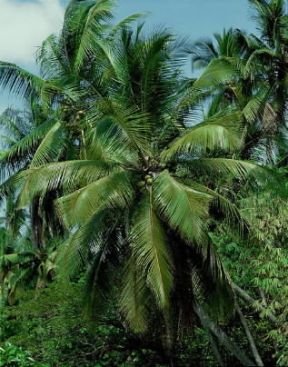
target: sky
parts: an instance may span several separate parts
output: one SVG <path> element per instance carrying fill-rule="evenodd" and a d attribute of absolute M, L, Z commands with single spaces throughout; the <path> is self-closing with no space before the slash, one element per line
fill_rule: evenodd
<path fill-rule="evenodd" d="M 147 13 L 146 22 L 149 30 L 160 26 L 167 27 L 180 36 L 188 36 L 193 40 L 209 37 L 215 32 L 220 32 L 225 28 L 233 27 L 255 32 L 251 18 L 251 12 L 249 11 L 248 0 L 127 0 L 118 0 L 116 10 L 116 18 L 120 19 L 134 13 Z M 63 21 L 64 13 L 68 0 L 0 0 L 0 60 L 15 63 L 31 71 L 36 72 L 35 56 L 37 49 L 45 38 L 51 34 L 59 32 Z M 8 106 L 17 104 L 16 99 L 0 91 L 0 111 Z"/>

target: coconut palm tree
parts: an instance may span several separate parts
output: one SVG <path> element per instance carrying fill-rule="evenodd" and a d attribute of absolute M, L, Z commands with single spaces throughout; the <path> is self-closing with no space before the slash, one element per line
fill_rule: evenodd
<path fill-rule="evenodd" d="M 282 133 L 286 134 L 287 126 L 286 122 L 287 98 L 287 90 L 286 86 L 287 74 L 287 31 L 288 29 L 286 3 L 284 0 L 250 0 L 251 7 L 254 11 L 254 18 L 260 34 L 260 37 L 253 36 L 254 50 L 247 62 L 246 69 L 248 71 L 256 66 L 258 73 L 258 77 L 267 82 L 271 88 L 271 93 L 263 115 L 263 123 L 271 142 L 275 141 L 275 137 L 282 138 Z M 281 144 L 276 148 L 274 142 L 274 151 L 280 149 L 279 153 L 280 157 L 287 156 L 287 147 L 281 148 Z"/>
<path fill-rule="evenodd" d="M 259 63 L 255 61 L 254 55 L 260 43 L 254 35 L 247 35 L 244 31 L 230 29 L 229 31 L 224 31 L 222 35 L 215 34 L 215 43 L 209 40 L 196 42 L 192 51 L 192 62 L 195 67 L 200 67 L 207 66 L 195 84 L 195 88 L 205 91 L 208 95 L 209 105 L 209 113 L 214 113 L 228 105 L 234 104 L 242 111 L 246 121 L 246 126 L 245 143 L 241 153 L 241 157 L 246 159 L 251 157 L 259 147 L 264 146 L 267 152 L 270 148 L 269 139 L 271 135 L 271 124 L 275 119 L 275 113 L 271 105 L 271 100 L 274 94 L 274 90 L 267 78 L 263 74 L 263 68 Z M 250 62 L 254 57 L 254 62 Z"/>
<path fill-rule="evenodd" d="M 254 13 L 254 19 L 258 28 L 259 36 L 252 35 L 248 36 L 240 32 L 240 40 L 244 41 L 237 45 L 230 32 L 224 33 L 222 37 L 217 36 L 217 48 L 210 42 L 200 42 L 196 43 L 193 55 L 194 65 L 205 65 L 209 61 L 210 63 L 198 81 L 198 88 L 209 87 L 218 90 L 218 86 L 224 85 L 230 89 L 230 93 L 226 93 L 230 98 L 230 102 L 236 99 L 239 103 L 242 110 L 252 131 L 248 131 L 244 157 L 249 156 L 249 151 L 260 142 L 264 143 L 268 155 L 276 151 L 275 140 L 286 128 L 285 118 L 287 94 L 286 90 L 287 64 L 286 56 L 287 52 L 287 16 L 284 0 L 249 0 Z M 213 103 L 219 105 L 217 97 Z"/>
<path fill-rule="evenodd" d="M 124 322 L 137 332 L 144 332 L 151 322 L 150 311 L 154 310 L 166 329 L 166 343 L 171 350 L 177 325 L 184 325 L 194 317 L 193 308 L 195 304 L 210 305 L 210 314 L 221 316 L 233 307 L 233 298 L 226 275 L 209 240 L 209 220 L 214 214 L 225 213 L 232 223 L 242 223 L 240 214 L 231 202 L 212 188 L 201 183 L 203 173 L 216 177 L 226 175 L 241 180 L 249 175 L 258 174 L 258 169 L 252 163 L 226 158 L 209 158 L 212 151 L 231 153 L 241 148 L 242 114 L 232 106 L 211 116 L 200 124 L 193 126 L 193 112 L 199 98 L 193 89 L 187 88 L 191 83 L 182 77 L 180 66 L 184 56 L 182 45 L 176 42 L 170 34 L 163 30 L 144 38 L 139 27 L 134 31 L 125 26 L 113 39 L 107 41 L 103 50 L 110 62 L 103 66 L 103 72 L 111 77 L 111 85 L 105 96 L 86 113 L 88 123 L 83 132 L 85 152 L 80 159 L 51 163 L 33 167 L 21 173 L 15 181 L 22 189 L 20 205 L 24 206 L 36 197 L 45 195 L 50 191 L 61 189 L 62 195 L 57 200 L 58 209 L 71 235 L 61 249 L 62 271 L 71 275 L 84 265 L 88 268 L 88 299 L 92 305 L 105 304 L 105 298 L 111 289 L 114 281 L 119 287 L 119 309 Z"/>
<path fill-rule="evenodd" d="M 63 28 L 59 36 L 51 35 L 44 41 L 38 52 L 37 61 L 40 68 L 40 76 L 35 76 L 15 65 L 0 62 L 0 85 L 10 91 L 26 98 L 32 111 L 34 122 L 34 126 L 30 134 L 17 141 L 6 160 L 21 160 L 18 153 L 27 156 L 33 150 L 33 162 L 29 162 L 33 166 L 60 159 L 63 155 L 68 157 L 79 153 L 79 146 L 81 146 L 82 126 L 86 124 L 83 108 L 88 109 L 92 103 L 96 103 L 98 96 L 106 93 L 107 85 L 101 73 L 102 65 L 109 61 L 103 59 L 102 43 L 121 28 L 138 18 L 137 13 L 125 19 L 117 25 L 113 25 L 110 21 L 113 16 L 111 10 L 113 2 L 109 0 L 91 1 L 80 1 L 72 0 L 66 10 Z"/>
<path fill-rule="evenodd" d="M 79 158 L 83 153 L 83 131 L 87 122 L 83 109 L 89 109 L 92 104 L 97 102 L 98 96 L 106 93 L 107 83 L 99 71 L 105 62 L 103 58 L 102 43 L 107 37 L 111 37 L 122 27 L 138 18 L 137 14 L 127 18 L 115 26 L 109 22 L 112 17 L 111 8 L 113 3 L 109 0 L 83 2 L 77 1 L 71 1 L 66 11 L 62 33 L 58 36 L 52 35 L 44 41 L 38 52 L 37 61 L 40 67 L 40 77 L 31 74 L 15 65 L 0 62 L 0 84 L 16 94 L 22 95 L 28 100 L 28 106 L 31 111 L 29 118 L 30 127 L 26 132 L 9 143 L 1 157 L 2 193 L 8 192 L 9 178 L 25 167 L 34 167 L 49 162 Z M 59 234 L 60 226 L 51 219 L 57 217 L 49 204 L 57 193 L 50 193 L 48 198 L 35 198 L 31 206 L 31 214 L 34 233 L 34 241 L 37 246 L 43 246 L 43 225 L 48 224 L 48 230 L 52 235 L 54 226 Z M 7 122 L 8 116 L 2 118 Z M 20 124 L 25 127 L 24 120 Z"/>

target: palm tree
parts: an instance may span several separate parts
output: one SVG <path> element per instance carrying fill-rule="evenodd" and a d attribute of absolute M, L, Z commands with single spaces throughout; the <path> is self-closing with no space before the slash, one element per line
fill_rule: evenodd
<path fill-rule="evenodd" d="M 287 17 L 284 0 L 249 0 L 255 14 L 254 19 L 258 28 L 260 36 L 250 35 L 237 31 L 236 33 L 232 31 L 224 32 L 223 36 L 216 35 L 217 47 L 211 41 L 196 43 L 193 53 L 194 64 L 207 67 L 197 84 L 197 88 L 215 88 L 219 91 L 219 86 L 225 86 L 225 94 L 222 89 L 220 101 L 223 101 L 223 95 L 229 97 L 228 104 L 236 100 L 247 121 L 248 132 L 243 157 L 248 158 L 253 148 L 261 143 L 266 146 L 266 155 L 268 156 L 275 152 L 275 141 L 286 128 L 285 118 L 287 94 L 286 90 L 287 64 L 286 56 L 287 52 Z M 213 106 L 219 106 L 219 96 L 213 99 Z M 227 94 L 227 87 L 231 92 Z"/>
<path fill-rule="evenodd" d="M 258 27 L 259 37 L 253 36 L 254 50 L 247 62 L 246 69 L 250 70 L 252 66 L 257 69 L 257 78 L 269 83 L 271 90 L 270 97 L 266 104 L 263 119 L 263 123 L 272 146 L 274 140 L 286 133 L 287 127 L 286 121 L 287 99 L 287 92 L 286 83 L 288 66 L 287 61 L 287 29 L 288 31 L 286 4 L 284 0 L 249 0 L 255 14 L 254 18 Z M 282 152 L 281 145 L 278 144 L 280 149 L 279 156 L 287 155 L 285 146 Z M 274 142 L 274 150 L 276 150 Z"/>
<path fill-rule="evenodd" d="M 88 298 L 92 304 L 103 304 L 111 283 L 116 281 L 120 288 L 119 307 L 124 321 L 136 332 L 144 332 L 151 321 L 148 313 L 153 309 L 166 326 L 166 344 L 171 350 L 177 324 L 182 326 L 194 316 L 193 308 L 195 304 L 207 305 L 219 317 L 233 307 L 233 296 L 226 276 L 209 240 L 209 219 L 213 213 L 225 213 L 232 222 L 241 223 L 241 218 L 235 206 L 226 198 L 198 181 L 204 173 L 216 177 L 220 175 L 241 179 L 258 171 L 253 164 L 228 158 L 208 158 L 212 151 L 232 152 L 241 149 L 241 134 L 242 114 L 234 108 L 228 108 L 209 117 L 201 123 L 192 127 L 194 107 L 198 98 L 193 89 L 193 95 L 180 71 L 180 66 L 184 56 L 181 46 L 165 30 L 143 38 L 139 26 L 134 32 L 126 26 L 113 39 L 107 41 L 103 50 L 111 62 L 103 66 L 103 73 L 112 76 L 108 95 L 101 98 L 86 114 L 88 123 L 83 132 L 86 153 L 79 159 L 46 164 L 28 169 L 18 176 L 16 181 L 22 188 L 21 203 L 23 207 L 37 196 L 41 196 L 52 190 L 62 190 L 62 196 L 57 199 L 57 206 L 66 225 L 70 230 L 71 236 L 62 248 L 60 257 L 65 264 L 66 273 L 73 274 L 85 263 L 88 268 Z M 120 267 L 121 272 L 114 271 Z"/>
<path fill-rule="evenodd" d="M 48 244 L 45 249 L 38 249 L 31 243 L 29 231 L 27 231 L 17 238 L 11 237 L 10 233 L 2 228 L 4 234 L 1 239 L 0 250 L 0 287 L 1 291 L 0 298 L 0 303 L 6 303 L 12 306 L 17 300 L 17 294 L 20 289 L 30 289 L 34 287 L 37 289 L 45 287 L 54 277 L 56 270 L 56 257 L 57 239 L 55 239 Z"/>
<path fill-rule="evenodd" d="M 285 79 L 287 76 L 287 62 L 286 58 L 287 50 L 287 16 L 284 0 L 271 1 L 263 0 L 250 0 L 250 3 L 255 12 L 254 18 L 258 27 L 260 34 L 260 38 L 254 37 L 255 45 L 255 49 L 247 63 L 247 69 L 252 63 L 256 63 L 262 70 L 263 75 L 274 89 L 273 98 L 271 102 L 274 109 L 277 114 L 278 126 L 285 125 L 285 115 L 287 95 L 285 83 Z"/>
<path fill-rule="evenodd" d="M 258 39 L 253 35 L 247 35 L 244 31 L 230 29 L 222 34 L 215 34 L 215 43 L 209 40 L 196 42 L 192 51 L 192 60 L 194 67 L 206 67 L 202 74 L 194 85 L 195 88 L 203 91 L 205 96 L 209 101 L 209 109 L 208 113 L 213 113 L 224 108 L 229 105 L 233 104 L 242 111 L 246 121 L 245 143 L 243 146 L 243 151 L 239 154 L 243 159 L 251 158 L 262 145 L 266 150 L 266 156 L 269 156 L 271 129 L 276 114 L 271 106 L 271 100 L 274 94 L 273 88 L 268 80 L 263 74 L 263 67 L 257 62 L 255 62 L 255 50 L 257 50 L 259 43 Z"/>
<path fill-rule="evenodd" d="M 12 176 L 20 170 L 26 167 L 34 167 L 49 162 L 80 158 L 84 153 L 83 131 L 87 123 L 83 109 L 89 109 L 92 104 L 97 102 L 98 96 L 106 93 L 107 83 L 99 72 L 101 68 L 97 66 L 106 63 L 103 59 L 102 43 L 106 37 L 112 37 L 117 30 L 138 18 L 137 14 L 127 18 L 114 27 L 109 21 L 112 16 L 111 10 L 112 2 L 107 0 L 85 2 L 71 1 L 66 12 L 63 29 L 59 36 L 52 35 L 45 40 L 39 50 L 37 60 L 40 67 L 40 77 L 31 74 L 15 65 L 0 62 L 0 84 L 9 90 L 25 97 L 31 112 L 29 118 L 29 129 L 9 143 L 1 157 L 2 192 L 7 193 Z M 43 246 L 45 221 L 48 226 L 48 230 L 52 235 L 55 228 L 57 236 L 61 233 L 61 226 L 51 219 L 55 216 L 52 206 L 48 207 L 58 193 L 51 193 L 45 198 L 36 197 L 31 205 L 31 212 L 34 242 L 37 247 Z M 15 124 L 21 124 L 24 130 L 27 121 L 17 119 L 10 127 L 15 130 Z M 4 126 L 11 117 L 5 114 L 2 119 Z"/>

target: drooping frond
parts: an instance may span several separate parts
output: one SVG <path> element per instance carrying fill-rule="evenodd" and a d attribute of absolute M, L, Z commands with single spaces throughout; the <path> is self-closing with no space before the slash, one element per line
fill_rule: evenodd
<path fill-rule="evenodd" d="M 44 87 L 45 81 L 33 74 L 17 66 L 17 65 L 5 62 L 0 62 L 0 86 L 6 89 L 10 92 L 22 96 L 27 99 L 35 92 L 38 96 Z"/>
<path fill-rule="evenodd" d="M 13 182 L 19 185 L 24 184 L 21 195 L 20 206 L 24 206 L 37 195 L 42 195 L 46 192 L 62 188 L 68 190 L 73 190 L 82 185 L 86 185 L 102 177 L 107 175 L 115 169 L 114 165 L 99 161 L 90 161 L 80 160 L 78 161 L 69 161 L 53 163 L 38 167 L 31 168 L 22 172 L 13 179 Z"/>
<path fill-rule="evenodd" d="M 199 159 L 194 159 L 183 162 L 187 167 L 187 168 L 192 174 L 196 174 L 197 176 L 202 174 L 215 177 L 222 177 L 225 175 L 231 178 L 246 179 L 250 176 L 256 178 L 267 178 L 269 174 L 268 171 L 254 163 L 247 161 L 245 161 L 227 158 L 201 158 Z"/>
<path fill-rule="evenodd" d="M 167 245 L 167 239 L 162 225 L 153 206 L 152 192 L 148 193 L 144 194 L 136 210 L 133 220 L 133 226 L 130 234 L 130 238 L 132 249 L 132 253 L 135 257 L 136 265 L 136 269 L 144 272 L 146 279 L 146 283 L 151 290 L 155 297 L 158 305 L 162 310 L 169 306 L 169 298 L 173 283 L 173 265 L 170 251 Z"/>
<path fill-rule="evenodd" d="M 249 228 L 244 218 L 242 217 L 241 212 L 237 206 L 233 202 L 223 195 L 218 192 L 196 182 L 192 181 L 188 179 L 184 179 L 183 182 L 193 189 L 197 190 L 197 191 L 205 193 L 211 196 L 212 198 L 211 202 L 211 206 L 216 206 L 218 210 L 225 215 L 227 221 L 232 227 L 236 228 L 241 235 Z M 226 193 L 229 195 L 229 192 Z"/>
<path fill-rule="evenodd" d="M 102 254 L 108 244 L 104 235 L 107 230 L 107 225 L 108 212 L 105 210 L 99 212 L 91 217 L 88 221 L 79 227 L 74 233 L 70 235 L 69 239 L 62 244 L 58 252 L 58 257 L 57 261 L 58 265 L 58 274 L 61 278 L 65 278 L 76 275 L 81 269 L 86 269 L 89 262 L 89 255 L 93 254 L 95 257 L 100 254 Z"/>
<path fill-rule="evenodd" d="M 238 79 L 241 74 L 239 69 L 241 65 L 238 65 L 239 61 L 238 59 L 230 58 L 223 58 L 219 59 L 212 60 L 200 77 L 194 83 L 192 88 L 196 91 L 206 90 L 206 89 L 210 90 L 216 88 L 225 83 L 230 82 L 234 80 L 238 80 Z"/>
<path fill-rule="evenodd" d="M 123 283 L 123 288 L 121 294 L 119 303 L 120 305 L 120 309 L 124 315 L 130 326 L 133 331 L 137 333 L 142 333 L 146 331 L 148 322 L 147 323 L 148 317 L 149 293 L 146 286 L 145 276 L 137 263 L 134 255 L 132 254 L 126 265 L 122 283 Z"/>
<path fill-rule="evenodd" d="M 263 83 L 262 87 L 254 94 L 255 95 L 250 98 L 248 102 L 243 109 L 243 115 L 248 123 L 251 124 L 255 123 L 262 115 L 266 104 L 268 100 L 271 95 L 272 90 L 271 86 L 269 86 Z"/>
<path fill-rule="evenodd" d="M 201 175 L 201 173 L 208 175 L 212 175 L 216 177 L 221 177 L 225 176 L 231 180 L 236 179 L 241 180 L 251 187 L 257 187 L 263 190 L 267 189 L 269 187 L 279 187 L 278 191 L 281 186 L 279 178 L 269 167 L 264 167 L 248 161 L 228 159 L 226 158 L 205 158 L 191 162 L 191 166 L 192 172 L 197 173 L 197 175 Z"/>
<path fill-rule="evenodd" d="M 122 171 L 122 172 L 111 173 L 111 174 L 85 186 L 71 194 L 62 197 L 57 201 L 62 215 L 65 221 L 68 225 L 81 224 L 85 223 L 89 218 L 100 210 L 108 208 L 112 210 L 116 208 L 129 206 L 133 197 L 133 188 L 130 179 L 130 175 L 126 172 Z"/>
<path fill-rule="evenodd" d="M 171 176 L 168 171 L 164 171 L 157 178 L 153 187 L 155 203 L 161 215 L 174 230 L 186 241 L 191 244 L 196 244 L 203 245 L 207 244 L 207 229 L 206 222 L 208 217 L 209 205 L 212 199 L 211 195 L 202 191 L 199 191 L 183 184 Z"/>
<path fill-rule="evenodd" d="M 7 151 L 4 152 L 0 160 L 1 173 L 6 176 L 12 173 L 19 168 L 23 168 L 22 162 L 24 162 L 24 165 L 28 163 L 32 153 L 36 150 L 37 146 L 55 124 L 55 121 L 51 120 L 47 120 L 42 124 L 34 128 L 23 137 L 19 140 L 13 143 L 12 144 Z"/>

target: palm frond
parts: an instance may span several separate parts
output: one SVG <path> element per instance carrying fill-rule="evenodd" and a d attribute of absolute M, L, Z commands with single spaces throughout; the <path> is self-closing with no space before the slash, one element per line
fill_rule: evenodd
<path fill-rule="evenodd" d="M 203 245 L 207 244 L 207 229 L 206 222 L 208 217 L 209 205 L 212 199 L 212 196 L 206 192 L 196 190 L 178 181 L 170 175 L 168 171 L 164 171 L 157 178 L 153 187 L 154 191 L 154 200 L 161 215 L 174 230 L 186 241 L 191 244 L 199 244 Z"/>
<path fill-rule="evenodd" d="M 111 174 L 96 181 L 68 195 L 61 197 L 58 201 L 59 208 L 64 220 L 67 225 L 72 225 L 85 223 L 92 216 L 100 210 L 108 208 L 112 209 L 129 206 L 133 197 L 133 188 L 130 175 L 126 172 L 121 172 L 111 173 Z"/>
<path fill-rule="evenodd" d="M 146 331 L 148 326 L 149 302 L 149 294 L 145 280 L 145 276 L 136 261 L 135 256 L 132 255 L 128 261 L 125 270 L 123 278 L 123 286 L 119 302 L 121 310 L 129 324 L 132 330 L 137 333 L 142 333 Z"/>
<path fill-rule="evenodd" d="M 94 215 L 86 222 L 79 227 L 75 232 L 70 235 L 69 239 L 60 246 L 57 257 L 57 272 L 60 278 L 65 279 L 77 275 L 79 271 L 87 268 L 89 263 L 89 256 L 90 258 L 92 253 L 94 257 L 104 256 L 105 249 L 108 244 L 104 236 L 108 229 L 106 223 L 109 216 L 109 212 L 106 210 L 98 212 Z M 97 260 L 101 261 L 101 257 Z"/>
<path fill-rule="evenodd" d="M 219 59 L 212 60 L 200 77 L 197 79 L 193 85 L 193 90 L 200 91 L 204 89 L 211 89 L 216 88 L 225 83 L 230 82 L 234 80 L 238 80 L 238 79 L 241 74 L 239 69 L 239 65 L 236 64 L 240 61 L 238 59 L 228 58 L 223 58 Z"/>
<path fill-rule="evenodd" d="M 162 153 L 162 159 L 167 160 L 177 154 L 193 152 L 197 153 L 201 152 L 212 151 L 216 149 L 220 149 L 228 151 L 234 151 L 239 149 L 242 145 L 241 134 L 242 128 L 241 124 L 243 120 L 242 114 L 237 111 L 226 114 L 221 112 L 207 119 L 205 122 L 201 123 L 190 129 L 174 141 L 169 148 Z"/>
<path fill-rule="evenodd" d="M 46 163 L 48 163 L 58 158 L 61 152 L 65 147 L 65 140 L 64 131 L 60 122 L 55 123 L 42 140 L 36 151 L 33 155 L 33 158 L 30 165 L 32 167 L 40 166 Z"/>
<path fill-rule="evenodd" d="M 5 62 L 0 62 L 0 86 L 6 89 L 10 92 L 23 97 L 27 99 L 33 94 L 40 95 L 40 91 L 45 87 L 45 81 L 33 74 L 17 66 L 17 65 Z"/>
<path fill-rule="evenodd" d="M 115 169 L 118 169 L 114 165 L 99 161 L 74 160 L 76 161 L 71 161 L 59 162 L 43 165 L 45 166 L 35 167 L 31 168 L 20 173 L 13 178 L 13 183 L 19 186 L 23 185 L 19 206 L 24 206 L 32 200 L 36 196 L 45 194 L 45 192 L 56 190 L 60 188 L 63 188 L 69 191 L 77 188 L 82 185 L 86 185 L 102 177 L 107 175 Z"/>
<path fill-rule="evenodd" d="M 160 221 L 153 207 L 152 192 L 144 194 L 141 200 L 134 216 L 134 223 L 130 235 L 130 240 L 132 248 L 132 252 L 135 257 L 136 267 L 142 270 L 145 275 L 147 284 L 156 298 L 157 303 L 161 310 L 169 307 L 169 298 L 173 283 L 173 265 L 164 230 Z"/>
<path fill-rule="evenodd" d="M 189 160 L 183 163 L 191 173 L 199 175 L 204 174 L 210 176 L 210 175 L 222 177 L 226 175 L 227 177 L 241 179 L 246 179 L 250 176 L 256 178 L 256 177 L 266 179 L 269 175 L 269 171 L 262 167 L 261 167 L 254 163 L 247 161 L 233 159 L 227 158 L 202 158 L 198 159 Z"/>

